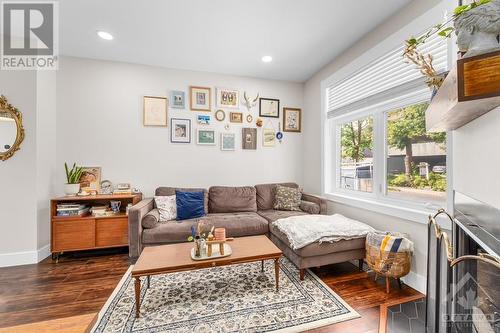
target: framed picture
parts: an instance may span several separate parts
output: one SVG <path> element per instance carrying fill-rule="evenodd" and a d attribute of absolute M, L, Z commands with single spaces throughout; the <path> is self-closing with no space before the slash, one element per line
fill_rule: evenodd
<path fill-rule="evenodd" d="M 263 146 L 266 147 L 273 147 L 275 146 L 276 138 L 276 134 L 274 130 L 275 129 L 263 129 Z"/>
<path fill-rule="evenodd" d="M 215 130 L 202 129 L 198 129 L 197 134 L 197 144 L 202 145 L 215 145 Z"/>
<path fill-rule="evenodd" d="M 144 96 L 143 101 L 143 122 L 144 126 L 167 126 L 168 99 L 165 97 L 160 97 Z"/>
<path fill-rule="evenodd" d="M 230 112 L 230 122 L 238 123 L 242 123 L 243 121 L 243 114 L 238 112 Z"/>
<path fill-rule="evenodd" d="M 219 121 L 223 121 L 225 119 L 226 115 L 224 111 L 220 109 L 218 110 L 217 110 L 215 114 L 215 118 Z"/>
<path fill-rule="evenodd" d="M 191 119 L 183 119 L 171 118 L 171 143 L 191 143 Z"/>
<path fill-rule="evenodd" d="M 79 180 L 80 186 L 83 189 L 87 188 L 93 190 L 100 191 L 101 177 L 101 167 L 83 167 L 82 169 L 82 173 Z"/>
<path fill-rule="evenodd" d="M 261 98 L 259 100 L 259 116 L 264 117 L 268 117 L 279 118 L 279 116 L 280 100 L 277 99 Z"/>
<path fill-rule="evenodd" d="M 181 109 L 185 109 L 185 92 L 183 91 L 172 91 L 171 94 L 170 98 L 171 106 L 172 108 Z"/>
<path fill-rule="evenodd" d="M 198 124 L 203 125 L 209 125 L 211 121 L 211 116 L 209 115 L 199 115 L 198 114 L 197 119 Z"/>
<path fill-rule="evenodd" d="M 242 131 L 242 149 L 249 149 L 253 150 L 257 149 L 257 129 L 255 128 L 243 128 Z"/>
<path fill-rule="evenodd" d="M 288 132 L 301 132 L 301 109 L 297 108 L 283 108 L 283 131 Z"/>
<path fill-rule="evenodd" d="M 221 150 L 224 151 L 233 151 L 235 150 L 236 142 L 235 143 L 236 138 L 234 133 L 221 133 Z"/>
<path fill-rule="evenodd" d="M 191 110 L 198 111 L 211 111 L 211 88 L 207 87 L 202 87 L 190 86 L 190 106 Z"/>
<path fill-rule="evenodd" d="M 238 90 L 222 88 L 216 88 L 216 101 L 217 107 L 230 108 L 239 108 L 239 92 Z"/>

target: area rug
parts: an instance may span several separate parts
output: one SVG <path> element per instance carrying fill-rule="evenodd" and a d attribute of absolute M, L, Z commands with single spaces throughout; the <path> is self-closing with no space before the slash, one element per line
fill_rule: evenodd
<path fill-rule="evenodd" d="M 130 267 L 101 311 L 92 332 L 100 333 L 109 332 L 221 332 L 298 332 L 360 317 L 352 308 L 328 287 L 312 272 L 307 271 L 304 281 L 300 281 L 298 269 L 287 259 L 281 259 L 280 290 L 275 291 L 274 265 L 273 261 L 266 262 L 262 273 L 260 262 L 226 266 L 193 271 L 152 276 L 150 288 L 146 289 L 142 282 L 141 318 L 135 318 L 134 284 L 130 274 Z"/>

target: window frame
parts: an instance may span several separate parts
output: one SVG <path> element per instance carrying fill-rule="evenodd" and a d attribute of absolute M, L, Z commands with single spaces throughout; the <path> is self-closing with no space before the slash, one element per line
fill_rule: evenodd
<path fill-rule="evenodd" d="M 380 205 L 382 212 L 425 223 L 422 219 L 422 214 L 427 215 L 439 208 L 446 208 L 450 201 L 452 175 L 450 162 L 451 148 L 451 133 L 446 133 L 446 152 L 447 180 L 446 203 L 442 204 L 433 202 L 416 202 L 388 196 L 387 169 L 388 146 L 387 141 L 387 113 L 396 109 L 424 102 L 429 102 L 431 94 L 427 87 L 420 87 L 411 90 L 403 96 L 388 100 L 372 105 L 366 105 L 357 110 L 329 118 L 325 115 L 324 151 L 323 170 L 323 195 L 332 199 L 346 203 L 352 203 L 356 201 L 364 207 L 368 204 Z M 342 125 L 350 121 L 372 116 L 373 118 L 373 192 L 365 192 L 340 188 L 341 142 L 340 138 Z M 394 208 L 394 210 L 387 210 L 387 208 Z M 327 174 L 330 169 L 331 175 Z M 329 165 L 334 167 L 332 170 Z"/>

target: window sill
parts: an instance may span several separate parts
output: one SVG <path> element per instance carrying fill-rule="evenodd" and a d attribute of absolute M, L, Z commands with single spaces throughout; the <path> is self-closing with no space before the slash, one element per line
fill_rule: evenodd
<path fill-rule="evenodd" d="M 370 198 L 362 198 L 340 193 L 327 193 L 323 196 L 328 200 L 354 207 L 364 209 L 378 213 L 396 217 L 417 223 L 427 224 L 428 220 L 428 216 L 436 213 L 436 210 L 424 209 L 418 209 L 407 207 L 402 207 L 401 205 L 397 205 L 393 203 L 377 201 Z M 437 221 L 442 228 L 449 230 L 451 230 L 451 222 L 448 218 L 442 217 L 438 217 Z"/>

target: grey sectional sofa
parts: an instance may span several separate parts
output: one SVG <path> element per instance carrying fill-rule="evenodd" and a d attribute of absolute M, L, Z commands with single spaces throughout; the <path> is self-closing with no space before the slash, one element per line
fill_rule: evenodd
<path fill-rule="evenodd" d="M 349 241 L 342 241 L 335 243 L 312 244 L 296 251 L 292 250 L 285 235 L 281 234 L 272 224 L 278 219 L 292 216 L 310 214 L 327 214 L 326 201 L 314 195 L 302 194 L 301 211 L 279 211 L 273 209 L 276 184 L 261 184 L 256 186 L 232 187 L 213 186 L 208 189 L 162 187 L 156 188 L 155 196 L 174 195 L 176 190 L 193 191 L 203 191 L 206 216 L 189 220 L 177 221 L 159 222 L 159 212 L 155 207 L 153 198 L 144 199 L 129 210 L 129 254 L 131 258 L 137 258 L 145 246 L 152 246 L 171 243 L 185 242 L 190 234 L 191 226 L 196 226 L 201 219 L 205 220 L 209 225 L 226 228 L 227 237 L 237 237 L 266 234 L 283 251 L 285 255 L 301 269 L 301 279 L 305 268 L 362 258 L 364 257 L 364 239 Z M 296 183 L 280 183 L 280 185 L 298 188 Z"/>

